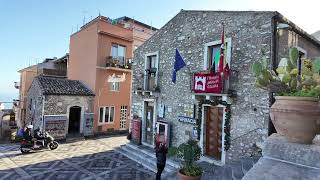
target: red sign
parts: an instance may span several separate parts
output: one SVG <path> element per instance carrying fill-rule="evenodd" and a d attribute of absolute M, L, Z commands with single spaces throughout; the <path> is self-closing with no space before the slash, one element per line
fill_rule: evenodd
<path fill-rule="evenodd" d="M 222 79 L 220 73 L 213 73 L 209 74 L 199 73 L 195 73 L 193 77 L 193 91 L 196 93 L 221 93 L 222 91 Z"/>
<path fill-rule="evenodd" d="M 137 119 L 133 119 L 132 124 L 132 138 L 133 142 L 135 142 L 137 144 L 141 144 L 141 120 Z"/>

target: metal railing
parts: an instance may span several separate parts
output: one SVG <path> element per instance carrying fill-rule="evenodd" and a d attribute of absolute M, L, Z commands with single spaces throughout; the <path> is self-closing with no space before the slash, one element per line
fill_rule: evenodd
<path fill-rule="evenodd" d="M 108 56 L 106 59 L 106 67 L 114 67 L 126 69 L 131 69 L 131 63 L 129 63 L 129 59 L 127 59 L 124 57 L 118 57 Z"/>

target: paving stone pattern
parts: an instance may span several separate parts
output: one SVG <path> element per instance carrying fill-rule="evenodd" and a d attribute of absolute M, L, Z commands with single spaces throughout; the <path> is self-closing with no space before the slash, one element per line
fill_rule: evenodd
<path fill-rule="evenodd" d="M 203 168 L 204 172 L 202 176 L 202 180 L 239 180 L 252 168 L 254 164 L 258 161 L 259 157 L 246 157 L 239 160 L 229 162 L 224 166 L 219 166 L 205 162 L 199 162 L 199 165 Z M 156 161 L 155 154 L 153 149 L 142 146 L 138 146 L 131 143 L 121 146 L 116 150 L 129 158 L 141 164 L 152 171 L 156 173 Z M 179 163 L 172 161 L 172 159 L 167 159 L 166 168 L 162 175 L 162 179 L 169 180 L 178 180 L 177 171 L 179 168 Z"/>
<path fill-rule="evenodd" d="M 155 179 L 155 173 L 151 171 L 134 161 L 115 151 L 114 149 L 127 142 L 126 137 L 112 137 L 108 138 L 101 138 L 93 140 L 87 140 L 61 144 L 57 150 L 51 151 L 48 150 L 34 153 L 22 154 L 19 150 L 19 145 L 15 144 L 4 144 L 0 145 L 0 180 L 21 180 L 25 179 L 44 180 L 52 180 L 56 179 L 63 180 L 84 180 L 99 179 L 122 180 L 128 180 L 132 179 L 141 180 Z"/>

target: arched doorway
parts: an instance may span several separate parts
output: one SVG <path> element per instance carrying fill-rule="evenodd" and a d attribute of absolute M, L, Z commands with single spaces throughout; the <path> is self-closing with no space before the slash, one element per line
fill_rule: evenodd
<path fill-rule="evenodd" d="M 69 115 L 69 119 L 68 134 L 78 134 L 80 131 L 81 114 L 81 107 L 77 106 L 72 106 L 71 108 L 70 106 Z"/>

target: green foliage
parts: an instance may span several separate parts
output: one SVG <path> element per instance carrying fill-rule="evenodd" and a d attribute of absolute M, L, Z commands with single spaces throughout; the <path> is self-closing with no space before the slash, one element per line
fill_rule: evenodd
<path fill-rule="evenodd" d="M 181 173 L 191 177 L 200 176 L 202 173 L 202 168 L 198 166 L 194 165 L 189 165 L 191 166 L 186 166 L 181 169 L 180 171 Z"/>
<path fill-rule="evenodd" d="M 255 76 L 259 76 L 261 74 L 262 70 L 262 64 L 259 62 L 255 62 L 252 66 L 252 70 L 255 75 Z"/>
<path fill-rule="evenodd" d="M 317 73 L 320 73 L 320 57 L 316 59 L 313 63 L 313 71 Z"/>
<path fill-rule="evenodd" d="M 290 48 L 289 51 L 289 57 L 292 64 L 297 65 L 297 63 L 299 56 L 299 52 L 297 48 L 293 47 L 294 48 Z"/>
<path fill-rule="evenodd" d="M 294 92 L 287 93 L 283 93 L 279 95 L 286 96 L 292 96 L 307 97 L 320 97 L 320 88 L 313 88 L 315 89 L 307 90 L 302 90 Z"/>
<path fill-rule="evenodd" d="M 178 146 L 180 147 L 173 147 L 169 148 L 168 155 L 170 157 L 175 156 L 182 160 L 182 165 L 181 172 L 186 175 L 191 176 L 198 176 L 202 174 L 202 169 L 195 164 L 196 161 L 199 160 L 202 155 L 201 150 L 202 149 L 198 146 L 198 142 L 194 140 L 191 139 L 187 141 L 187 142 L 180 145 Z"/>
<path fill-rule="evenodd" d="M 277 74 L 269 70 L 268 65 L 263 65 L 258 62 L 253 64 L 252 69 L 254 74 L 256 78 L 256 86 L 263 89 L 276 93 L 279 95 L 298 96 L 319 97 L 320 77 L 320 58 L 319 58 L 312 62 L 311 60 L 305 59 L 303 61 L 303 67 L 300 74 L 298 69 L 297 64 L 299 57 L 299 52 L 297 48 L 291 48 L 289 51 L 289 60 L 286 58 L 282 58 L 276 70 Z M 264 58 L 261 63 L 265 63 Z M 257 74 L 257 71 L 262 72 Z"/>

